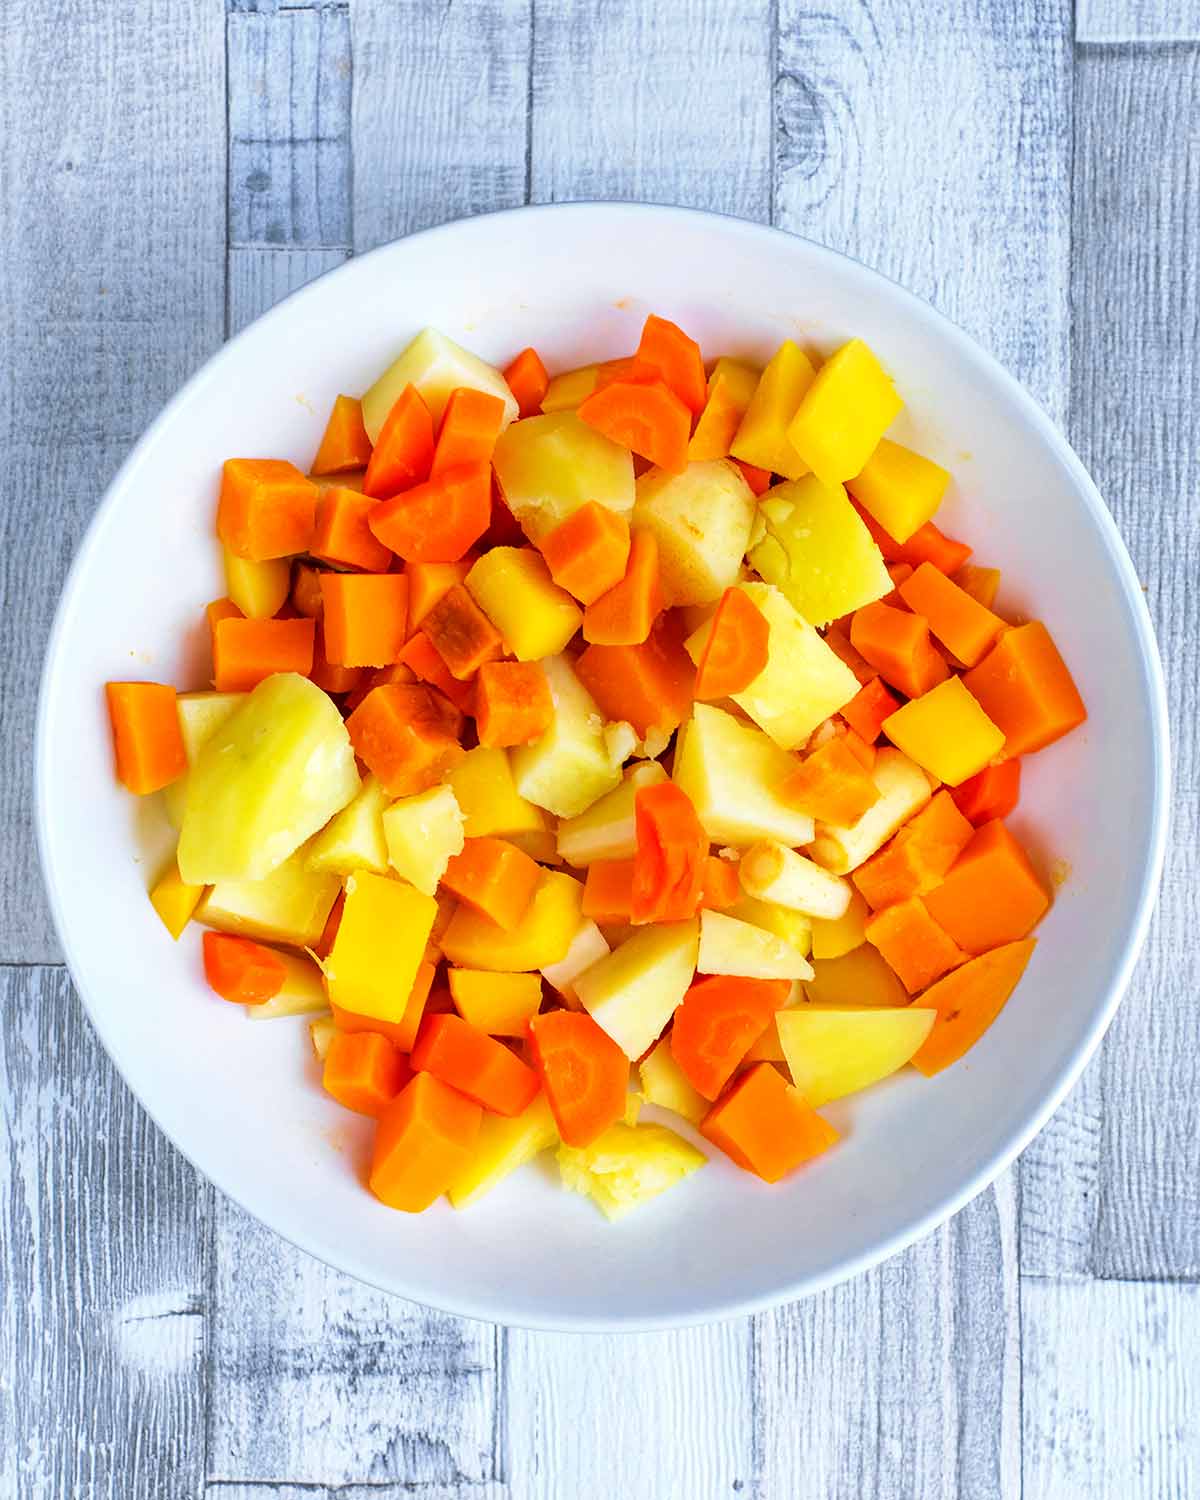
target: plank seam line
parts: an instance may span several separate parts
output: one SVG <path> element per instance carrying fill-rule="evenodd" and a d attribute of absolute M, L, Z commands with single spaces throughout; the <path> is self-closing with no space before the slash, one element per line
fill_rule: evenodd
<path fill-rule="evenodd" d="M 328 253 L 339 252 L 349 256 L 354 252 L 352 246 L 347 243 L 296 244 L 279 242 L 230 240 L 227 247 L 230 252 L 238 250 L 266 251 L 282 254 Z"/>
<path fill-rule="evenodd" d="M 778 115 L 777 86 L 779 62 L 779 39 L 780 19 L 779 0 L 771 0 L 768 23 L 770 28 L 769 43 L 770 150 L 771 171 L 769 184 L 768 223 L 774 227 L 777 223 L 777 205 L 779 178 L 778 147 Z"/>
<path fill-rule="evenodd" d="M 1174 55 L 1200 49 L 1200 34 L 1193 36 L 1173 38 L 1119 39 L 1076 39 L 1074 46 L 1077 54 L 1102 57 L 1106 60 L 1130 59 L 1147 55 Z"/>
<path fill-rule="evenodd" d="M 310 1480 L 291 1480 L 284 1478 L 253 1478 L 220 1477 L 204 1479 L 206 1490 L 215 1490 L 220 1488 L 266 1490 L 279 1489 L 308 1492 L 321 1496 L 341 1496 L 352 1497 L 368 1492 L 373 1496 L 420 1496 L 423 1491 L 444 1492 L 445 1486 L 436 1482 L 417 1481 L 411 1483 L 399 1480 L 370 1480 L 329 1483 Z M 476 1490 L 484 1492 L 494 1488 L 495 1480 L 471 1480 L 455 1477 L 456 1494 L 467 1494 Z"/>
<path fill-rule="evenodd" d="M 533 153 L 534 62 L 535 58 L 535 35 L 537 8 L 537 0 L 529 0 L 529 35 L 527 69 L 526 99 L 525 158 L 525 173 L 524 196 L 527 205 L 532 203 Z"/>
<path fill-rule="evenodd" d="M 1022 1271 L 1019 1276 L 1022 1281 L 1047 1282 L 1065 1285 L 1112 1285 L 1200 1287 L 1200 1269 L 1193 1271 L 1172 1274 L 1164 1273 L 1120 1274 L 1082 1273 L 1066 1274 L 1054 1272 Z"/>
<path fill-rule="evenodd" d="M 54 971 L 63 970 L 67 967 L 63 961 L 15 960 L 0 959 L 0 969 L 25 970 L 45 970 Z"/>

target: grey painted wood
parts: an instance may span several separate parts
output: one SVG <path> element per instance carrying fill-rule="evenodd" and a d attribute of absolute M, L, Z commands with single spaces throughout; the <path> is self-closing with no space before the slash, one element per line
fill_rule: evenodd
<path fill-rule="evenodd" d="M 1156 622 L 1168 683 L 1174 744 L 1174 828 L 1151 942 L 1101 1057 L 1102 1112 L 1095 1270 L 1101 1276 L 1171 1278 L 1200 1276 L 1200 986 L 1200 745 L 1200 656 L 1196 587 L 1200 572 L 1200 454 L 1196 439 L 1200 392 L 1200 230 L 1200 48 L 1164 50 L 1083 50 L 1078 62 L 1074 298 L 1075 314 L 1074 404 L 1076 440 L 1128 542 Z"/>
<path fill-rule="evenodd" d="M 212 0 L 179 0 L 166 11 L 147 0 L 108 7 L 68 0 L 50 16 L 36 0 L 20 0 L 4 8 L 0 49 L 0 331 L 4 352 L 0 362 L 0 553 L 5 559 L 0 637 L 0 789 L 0 960 L 37 961 L 59 958 L 32 846 L 31 745 L 39 674 L 46 633 L 69 558 L 107 483 L 141 430 L 185 377 L 218 346 L 223 329 L 224 233 L 223 23 Z"/>
<path fill-rule="evenodd" d="M 62 968 L 0 968 L 0 1376 L 0 1493 L 8 1500 L 124 1500 L 197 1494 L 203 1479 L 205 1236 L 211 1194 L 140 1109 L 101 1051 Z"/>
<path fill-rule="evenodd" d="M 1090 1063 L 1082 1078 L 1020 1159 L 1020 1266 L 1022 1274 L 1067 1278 L 1087 1277 L 1095 1274 L 1096 1234 L 1101 1205 L 1104 1110 L 1103 1093 L 1104 1051 Z"/>
<path fill-rule="evenodd" d="M 1195 0 L 1076 0 L 1076 40 L 1082 43 L 1143 43 L 1200 39 L 1200 4 Z"/>

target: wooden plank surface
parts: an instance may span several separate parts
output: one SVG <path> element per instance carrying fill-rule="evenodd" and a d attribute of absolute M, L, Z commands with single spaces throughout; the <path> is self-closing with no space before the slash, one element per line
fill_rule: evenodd
<path fill-rule="evenodd" d="M 1076 0 L 1076 41 L 1083 43 L 1146 43 L 1200 40 L 1200 0 Z"/>
<path fill-rule="evenodd" d="M 64 970 L 57 968 L 0 968 L 0 1372 L 0 1493 L 8 1500 L 129 1500 L 197 1495 L 203 1477 L 204 1381 L 205 1236 L 212 1193 L 137 1106 L 92 1034 Z"/>
<path fill-rule="evenodd" d="M 68 0 L 49 17 L 43 4 L 20 0 L 5 7 L 0 33 L 0 338 L 5 352 L 0 360 L 0 552 L 6 560 L 0 630 L 0 825 L 6 830 L 0 857 L 0 961 L 39 961 L 59 958 L 36 863 L 31 809 L 31 745 L 42 650 L 67 563 L 109 479 L 141 431 L 179 384 L 218 346 L 223 330 L 225 203 L 223 17 L 211 0 L 179 0 L 166 9 L 147 0 L 104 6 Z"/>

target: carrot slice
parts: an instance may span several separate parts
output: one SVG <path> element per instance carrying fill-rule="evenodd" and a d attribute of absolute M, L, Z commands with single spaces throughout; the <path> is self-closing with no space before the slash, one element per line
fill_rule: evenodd
<path fill-rule="evenodd" d="M 1014 758 L 986 768 L 952 790 L 951 794 L 960 812 L 975 826 L 1006 817 L 1015 809 L 1019 798 L 1020 782 L 1020 759 Z"/>
<path fill-rule="evenodd" d="M 357 1113 L 377 1118 L 411 1078 L 412 1072 L 407 1061 L 392 1041 L 379 1032 L 363 1031 L 350 1033 L 339 1031 L 332 1038 L 325 1058 L 322 1083 L 325 1090 L 343 1106 Z"/>
<path fill-rule="evenodd" d="M 900 700 L 891 693 L 880 677 L 874 675 L 840 711 L 842 717 L 867 744 L 874 744 L 881 732 L 884 721 L 901 706 Z"/>
<path fill-rule="evenodd" d="M 534 347 L 525 347 L 503 371 L 505 380 L 518 404 L 520 418 L 537 414 L 548 389 L 549 377 L 543 362 Z"/>
<path fill-rule="evenodd" d="M 329 486 L 322 491 L 317 507 L 315 528 L 310 550 L 313 556 L 334 565 L 377 573 L 387 572 L 393 555 L 371 532 L 368 522 L 369 515 L 380 502 L 359 491 L 340 486 Z"/>
<path fill-rule="evenodd" d="M 363 479 L 363 490 L 366 495 L 378 499 L 387 499 L 428 479 L 434 453 L 433 421 L 428 407 L 416 387 L 410 384 L 406 387 L 391 408 L 380 432 Z"/>
<path fill-rule="evenodd" d="M 226 618 L 218 621 L 213 632 L 214 685 L 218 691 L 248 691 L 273 673 L 294 672 L 306 677 L 313 671 L 315 623 L 312 619 L 278 619 L 256 620 L 241 618 Z"/>
<path fill-rule="evenodd" d="M 179 722 L 175 689 L 168 685 L 146 682 L 111 682 L 106 685 L 106 700 L 112 729 L 117 779 L 131 792 L 141 795 L 156 791 L 178 779 L 187 769 L 188 762 Z"/>
<path fill-rule="evenodd" d="M 778 786 L 777 794 L 781 799 L 817 820 L 843 827 L 852 825 L 879 800 L 880 793 L 873 779 L 843 735 L 828 741 L 806 756 Z"/>
<path fill-rule="evenodd" d="M 330 662 L 346 667 L 383 667 L 396 661 L 405 644 L 407 619 L 407 579 L 401 574 L 359 574 L 327 572 L 321 579 L 323 606 L 322 628 L 326 655 Z"/>
<path fill-rule="evenodd" d="M 1007 626 L 1005 621 L 985 607 L 929 562 L 924 562 L 898 585 L 898 593 L 907 606 L 928 621 L 932 633 L 962 662 L 969 667 L 977 664 Z"/>
<path fill-rule="evenodd" d="M 452 391 L 446 404 L 430 470 L 430 477 L 435 477 L 455 467 L 490 464 L 496 441 L 504 425 L 506 413 L 505 403 L 498 396 L 469 387 L 461 387 Z"/>
<path fill-rule="evenodd" d="M 372 452 L 372 446 L 363 422 L 361 403 L 357 398 L 340 394 L 335 399 L 318 451 L 310 467 L 310 474 L 321 476 L 364 468 L 368 465 Z"/>
<path fill-rule="evenodd" d="M 631 921 L 634 859 L 595 860 L 588 866 L 582 901 L 582 915 L 594 921 L 605 924 Z"/>
<path fill-rule="evenodd" d="M 950 676 L 950 667 L 931 642 L 928 623 L 920 616 L 877 601 L 856 610 L 851 623 L 851 642 L 866 660 L 877 669 L 884 680 L 910 698 L 918 697 Z"/>
<path fill-rule="evenodd" d="M 387 683 L 373 688 L 345 722 L 355 753 L 378 778 L 391 798 L 413 795 L 438 783 L 466 754 L 457 737 L 461 726 L 461 716 L 446 698 L 424 684 Z"/>
<path fill-rule="evenodd" d="M 540 1089 L 538 1075 L 501 1042 L 477 1030 L 456 1014 L 426 1015 L 410 1057 L 414 1071 L 431 1073 L 443 1082 L 494 1113 L 509 1117 L 519 1114 L 530 1104 Z"/>
<path fill-rule="evenodd" d="M 865 930 L 867 939 L 880 953 L 899 978 L 909 994 L 915 994 L 952 969 L 965 962 L 968 956 L 932 916 L 920 897 L 914 896 L 886 907 L 867 922 Z"/>
<path fill-rule="evenodd" d="M 469 1163 L 483 1115 L 480 1106 L 428 1073 L 418 1073 L 384 1109 L 378 1120 L 368 1183 L 375 1196 L 392 1208 L 418 1213 L 429 1207 Z"/>
<path fill-rule="evenodd" d="M 673 612 L 661 618 L 645 643 L 629 646 L 590 645 L 576 661 L 576 673 L 608 719 L 628 721 L 643 738 L 652 727 L 670 733 L 691 714 L 695 668 L 683 645 L 681 624 Z"/>
<path fill-rule="evenodd" d="M 587 1013 L 559 1010 L 537 1015 L 529 1023 L 533 1061 L 541 1080 L 561 1137 L 567 1145 L 582 1148 L 588 1146 L 625 1113 L 630 1063 L 620 1048 Z"/>
<path fill-rule="evenodd" d="M 755 496 L 761 496 L 771 486 L 772 472 L 736 458 L 732 460 L 741 471 L 750 489 Z"/>
<path fill-rule="evenodd" d="M 491 519 L 491 473 L 488 464 L 454 467 L 385 501 L 371 513 L 369 524 L 376 538 L 406 561 L 445 563 L 458 562 L 487 529 Z"/>
<path fill-rule="evenodd" d="M 797 1089 L 787 1083 L 771 1063 L 762 1061 L 748 1070 L 702 1120 L 699 1131 L 740 1166 L 769 1182 L 776 1182 L 800 1164 L 823 1153 L 839 1139 L 839 1133 L 804 1101 Z"/>
<path fill-rule="evenodd" d="M 710 700 L 723 698 L 746 689 L 767 665 L 769 646 L 769 623 L 743 589 L 730 586 L 721 598 L 711 622 L 708 636 L 699 658 L 694 692 L 697 699 Z"/>
<path fill-rule="evenodd" d="M 736 862 L 711 855 L 705 858 L 700 906 L 712 910 L 725 910 L 737 904 L 743 898 Z"/>
<path fill-rule="evenodd" d="M 919 1003 L 937 1010 L 937 1018 L 927 1039 L 910 1061 L 925 1076 L 933 1076 L 961 1057 L 987 1030 L 1000 1012 L 1021 978 L 1036 945 L 1036 939 L 1025 939 L 996 948 L 968 962 L 925 991 Z"/>
<path fill-rule="evenodd" d="M 634 358 L 637 366 L 651 368 L 689 410 L 694 415 L 703 411 L 707 400 L 707 383 L 699 345 L 673 322 L 652 314 L 647 317 Z"/>
<path fill-rule="evenodd" d="M 688 920 L 695 914 L 701 899 L 709 842 L 690 797 L 679 787 L 670 781 L 637 789 L 635 796 L 636 850 L 633 863 L 631 917 L 634 924 Z"/>
<path fill-rule="evenodd" d="M 541 737 L 552 724 L 554 713 L 553 701 L 545 673 L 539 662 L 487 662 L 480 667 L 476 682 L 474 711 L 479 744 L 490 747 L 510 747 L 529 743 Z"/>
<path fill-rule="evenodd" d="M 421 632 L 427 636 L 454 677 L 460 681 L 470 679 L 485 662 L 492 661 L 503 655 L 504 642 L 502 636 L 462 584 L 454 584 L 427 613 L 420 626 Z"/>
<path fill-rule="evenodd" d="M 716 1099 L 746 1054 L 772 1022 L 776 1011 L 785 1004 L 791 988 L 790 981 L 741 978 L 721 975 L 705 978 L 692 985 L 675 1011 L 670 1037 L 672 1055 L 697 1091 L 710 1100 Z"/>
<path fill-rule="evenodd" d="M 483 836 L 467 839 L 461 852 L 450 857 L 441 881 L 444 888 L 507 931 L 514 929 L 526 914 L 540 881 L 542 871 L 536 862 L 513 844 L 497 837 Z"/>
<path fill-rule="evenodd" d="M 411 669 L 416 678 L 433 686 L 446 696 L 462 714 L 472 714 L 475 710 L 476 691 L 473 683 L 460 681 L 454 677 L 443 658 L 427 635 L 419 630 L 407 643 L 399 654 L 398 663 Z"/>
<path fill-rule="evenodd" d="M 626 575 L 631 545 L 630 529 L 625 517 L 593 500 L 580 507 L 544 537 L 539 545 L 555 583 L 589 606 L 619 584 Z"/>
<path fill-rule="evenodd" d="M 1026 937 L 1050 906 L 1049 898 L 1025 851 L 1000 819 L 979 827 L 941 884 L 924 898 L 932 916 L 964 949 L 973 954 Z"/>
<path fill-rule="evenodd" d="M 652 532 L 640 530 L 632 534 L 626 569 L 622 580 L 586 606 L 582 628 L 584 639 L 590 643 L 606 645 L 638 645 L 646 640 L 657 617 L 662 611 L 665 603 L 660 580 L 657 538 Z"/>
<path fill-rule="evenodd" d="M 671 473 L 681 473 L 686 469 L 691 420 L 690 408 L 662 381 L 645 383 L 626 378 L 595 391 L 578 408 L 578 417 L 615 442 Z"/>
<path fill-rule="evenodd" d="M 278 994 L 286 979 L 286 968 L 280 956 L 271 949 L 248 939 L 214 931 L 207 931 L 203 934 L 202 947 L 205 976 L 210 987 L 222 998 L 234 1003 L 251 1005 L 263 1003 Z"/>
<path fill-rule="evenodd" d="M 289 461 L 233 458 L 224 462 L 217 518 L 217 532 L 221 541 L 235 555 L 255 562 L 307 552 L 313 533 L 318 488 Z"/>

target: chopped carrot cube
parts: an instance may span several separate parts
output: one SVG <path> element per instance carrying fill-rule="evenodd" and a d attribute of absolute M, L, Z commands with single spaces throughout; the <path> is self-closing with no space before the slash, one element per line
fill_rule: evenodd
<path fill-rule="evenodd" d="M 388 571 L 393 555 L 370 531 L 368 516 L 380 502 L 358 491 L 340 486 L 328 486 L 322 492 L 317 506 L 315 530 L 310 550 L 313 556 L 331 564 L 376 573 Z"/>
<path fill-rule="evenodd" d="M 226 618 L 218 621 L 213 632 L 214 685 L 218 691 L 248 691 L 273 673 L 294 672 L 306 677 L 313 671 L 315 623 L 312 619 L 278 619 L 256 620 L 241 618 Z"/>
<path fill-rule="evenodd" d="M 518 925 L 528 909 L 543 873 L 537 863 L 513 844 L 492 835 L 467 839 L 461 852 L 450 857 L 441 881 L 444 888 L 509 932 Z"/>
<path fill-rule="evenodd" d="M 777 1182 L 797 1166 L 823 1153 L 839 1139 L 838 1131 L 807 1105 L 800 1093 L 786 1081 L 771 1063 L 762 1061 L 746 1071 L 702 1120 L 699 1131 L 743 1168 L 769 1182 Z"/>
<path fill-rule="evenodd" d="M 553 702 L 545 672 L 538 662 L 487 662 L 480 668 L 476 683 L 474 708 L 479 745 L 506 747 L 527 744 L 541 737 L 550 726 L 554 715 Z"/>
<path fill-rule="evenodd" d="M 339 1031 L 332 1038 L 324 1061 L 323 1084 L 326 1091 L 345 1107 L 357 1113 L 377 1117 L 412 1077 L 407 1061 L 391 1040 L 378 1032 L 360 1031 L 351 1033 Z"/>
<path fill-rule="evenodd" d="M 588 867 L 582 902 L 582 912 L 585 917 L 600 923 L 629 922 L 632 916 L 634 859 L 594 860 Z"/>
<path fill-rule="evenodd" d="M 313 535 L 318 488 L 291 463 L 283 460 L 234 458 L 224 463 L 216 527 L 220 540 L 235 555 L 255 562 L 307 552 Z"/>
<path fill-rule="evenodd" d="M 642 738 L 652 726 L 668 733 L 687 719 L 692 709 L 695 668 L 684 647 L 680 622 L 673 614 L 667 614 L 644 642 L 636 645 L 590 645 L 577 660 L 576 673 L 608 719 L 629 721 Z"/>
<path fill-rule="evenodd" d="M 517 1116 L 529 1105 L 540 1090 L 538 1075 L 501 1042 L 476 1029 L 456 1014 L 427 1015 L 422 1024 L 410 1059 L 416 1072 L 427 1072 L 494 1113 L 509 1117 Z"/>
<path fill-rule="evenodd" d="M 805 757 L 777 788 L 778 795 L 790 805 L 818 820 L 844 827 L 854 824 L 879 799 L 880 793 L 873 779 L 846 741 L 846 735 L 825 742 Z"/>
<path fill-rule="evenodd" d="M 520 418 L 537 414 L 548 389 L 549 379 L 545 366 L 534 348 L 528 346 L 518 354 L 503 372 L 505 380 L 518 404 Z"/>
<path fill-rule="evenodd" d="M 457 738 L 462 718 L 445 697 L 425 685 L 396 683 L 377 686 L 360 703 L 345 723 L 355 752 L 380 781 L 390 797 L 396 798 L 415 794 L 437 784 L 466 754 Z"/>
<path fill-rule="evenodd" d="M 631 543 L 629 524 L 624 516 L 594 501 L 588 501 L 543 537 L 539 546 L 555 583 L 586 605 L 590 605 L 621 582 L 628 566 Z"/>
<path fill-rule="evenodd" d="M 897 586 L 905 605 L 928 621 L 931 632 L 966 666 L 976 666 L 1006 626 L 1005 621 L 986 608 L 930 563 L 924 562 Z"/>
<path fill-rule="evenodd" d="M 950 676 L 949 666 L 931 643 L 928 623 L 920 616 L 877 601 L 856 610 L 851 623 L 851 641 L 856 650 L 876 669 L 887 683 L 910 698 L 918 697 Z"/>
<path fill-rule="evenodd" d="M 850 877 L 870 906 L 877 910 L 915 895 L 923 895 L 939 884 L 972 837 L 972 826 L 959 810 L 949 792 L 943 789 L 894 835 L 891 841 L 852 872 Z"/>
<path fill-rule="evenodd" d="M 995 819 L 1007 817 L 1015 808 L 1019 799 L 1020 779 L 1020 760 L 1015 758 L 986 767 L 953 790 L 952 795 L 961 813 L 973 824 L 977 826 Z"/>
<path fill-rule="evenodd" d="M 111 682 L 106 685 L 106 695 L 113 736 L 117 778 L 129 791 L 141 795 L 158 790 L 174 781 L 186 771 L 188 763 L 177 711 L 175 689 L 167 685 L 147 682 Z"/>
<path fill-rule="evenodd" d="M 406 642 L 408 580 L 401 574 L 336 573 L 328 571 L 321 578 L 323 605 L 322 629 L 327 657 L 332 663 L 347 667 L 383 667 L 396 661 Z"/>
<path fill-rule="evenodd" d="M 368 1183 L 375 1196 L 390 1207 L 416 1213 L 428 1208 L 470 1162 L 482 1118 L 481 1106 L 426 1072 L 417 1073 L 408 1085 L 386 1106 L 378 1119 Z"/>
<path fill-rule="evenodd" d="M 322 440 L 310 469 L 311 474 L 321 476 L 365 468 L 371 458 L 372 446 L 364 426 L 361 403 L 357 398 L 340 394 L 335 400 Z"/>
<path fill-rule="evenodd" d="M 443 658 L 427 635 L 418 630 L 405 645 L 399 656 L 399 663 L 409 668 L 416 678 L 436 688 L 448 698 L 462 714 L 473 714 L 475 710 L 476 689 L 473 683 L 460 681 L 454 677 Z"/>
<path fill-rule="evenodd" d="M 1048 908 L 1050 900 L 1025 851 L 999 819 L 979 827 L 941 884 L 924 897 L 930 913 L 961 947 L 974 954 L 1026 937 Z"/>
<path fill-rule="evenodd" d="M 1004 755 L 1012 757 L 1034 752 L 1054 742 L 1086 719 L 1086 710 L 1071 675 L 1044 624 L 1034 621 L 1005 632 L 987 656 L 962 677 L 964 684 L 1005 736 Z"/>
<path fill-rule="evenodd" d="M 922 898 L 914 896 L 889 906 L 878 912 L 868 921 L 865 928 L 867 940 L 877 949 L 911 995 L 920 991 L 951 969 L 966 961 L 968 956 L 930 914 Z"/>
<path fill-rule="evenodd" d="M 453 676 L 461 681 L 471 678 L 485 662 L 497 660 L 503 653 L 504 643 L 502 636 L 462 584 L 455 584 L 428 610 L 419 628 L 429 638 Z"/>

